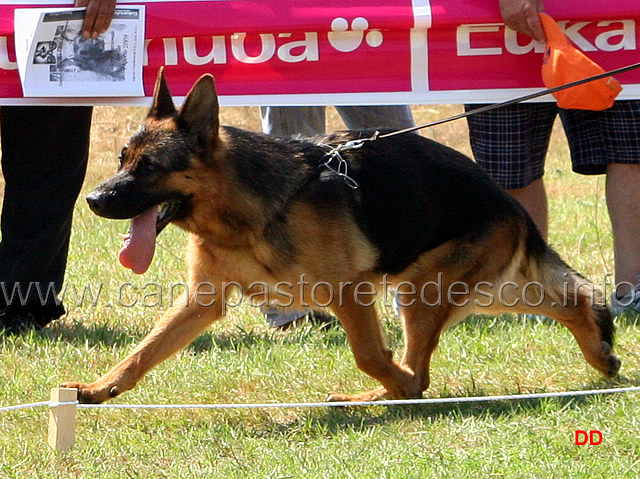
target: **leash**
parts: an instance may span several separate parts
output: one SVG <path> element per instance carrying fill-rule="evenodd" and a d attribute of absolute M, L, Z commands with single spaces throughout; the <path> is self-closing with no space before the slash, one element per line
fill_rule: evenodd
<path fill-rule="evenodd" d="M 630 71 L 640 67 L 640 62 L 632 64 L 569 83 L 552 88 L 546 89 L 526 95 L 502 102 L 484 106 L 479 108 L 443 119 L 417 126 L 395 131 L 382 135 L 375 135 L 370 138 L 363 139 L 364 142 L 398 135 L 411 132 L 468 117 L 478 113 L 486 112 L 538 98 L 550 94 L 587 83 Z"/>
<path fill-rule="evenodd" d="M 429 123 L 381 134 L 377 131 L 370 137 L 350 141 L 341 145 L 335 146 L 323 144 L 319 145 L 330 150 L 323 156 L 328 159 L 320 165 L 325 167 L 340 177 L 353 189 L 358 189 L 358 183 L 348 175 L 348 164 L 341 154 L 344 151 L 361 148 L 365 143 L 416 131 L 446 123 L 481 113 L 528 101 L 550 94 L 587 83 L 630 71 L 640 67 L 639 63 L 632 64 L 552 88 L 546 89 L 502 102 L 488 105 Z M 337 161 L 337 166 L 332 166 L 333 159 Z"/>

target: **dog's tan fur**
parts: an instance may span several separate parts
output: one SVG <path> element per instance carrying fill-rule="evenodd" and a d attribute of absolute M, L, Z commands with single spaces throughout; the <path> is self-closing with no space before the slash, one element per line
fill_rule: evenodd
<path fill-rule="evenodd" d="M 234 131 L 217 126 L 217 100 L 211 76 L 204 76 L 190 92 L 181 111 L 176 113 L 161 74 L 152 107 L 142 133 L 134 138 L 124 153 L 121 173 L 135 178 L 138 163 L 172 152 L 168 135 L 181 134 L 191 149 L 188 165 L 162 174 L 148 189 L 179 193 L 191 207 L 185 215 L 172 221 L 189 232 L 187 261 L 189 293 L 163 316 L 145 339 L 113 369 L 90 384 L 71 382 L 65 386 L 79 388 L 79 399 L 84 402 L 102 402 L 134 387 L 151 368 L 191 343 L 209 324 L 223 317 L 225 283 L 236 282 L 247 292 L 256 281 L 274 288 L 278 282 L 298 283 L 303 275 L 307 284 L 301 297 L 297 287 L 290 291 L 298 305 L 309 299 L 314 284 L 325 283 L 343 294 L 330 305 L 343 327 L 359 368 L 380 382 L 381 388 L 355 395 L 332 393 L 329 400 L 364 400 L 420 397 L 429 384 L 429 361 L 444 328 L 474 312 L 497 313 L 506 309 L 500 304 L 477 307 L 488 299 L 474 289 L 485 281 L 494 284 L 514 283 L 513 294 L 503 299 L 510 304 L 526 284 L 536 280 L 545 288 L 545 299 L 537 308 L 520 303 L 508 309 L 515 312 L 540 314 L 555 318 L 573 333 L 588 363 L 609 377 L 617 372 L 620 362 L 610 353 L 614 336 L 611 318 L 598 291 L 578 287 L 587 281 L 571 270 L 545 245 L 525 213 L 507 197 L 489 185 L 487 194 L 504 213 L 482 226 L 479 233 L 459 235 L 421 252 L 401 271 L 388 274 L 378 266 L 388 251 L 373 242 L 348 201 L 332 209 L 318 206 L 324 199 L 321 180 L 305 162 L 291 172 L 308 179 L 294 183 L 283 171 L 282 184 L 263 186 L 286 190 L 278 200 L 272 190 L 260 194 L 246 184 L 253 179 L 242 178 L 241 161 L 261 161 Z M 414 303 L 400 308 L 406 341 L 404 355 L 399 363 L 392 360 L 373 307 L 364 306 L 355 300 L 354 293 L 367 282 L 380 285 L 386 279 L 399 291 L 402 304 Z M 419 294 L 421 285 L 441 280 L 442 290 L 457 292 L 452 302 L 462 298 L 470 300 L 462 307 L 442 298 L 433 289 L 426 288 L 424 299 Z M 278 148 L 278 141 L 257 135 L 251 137 L 256 149 Z M 193 296 L 205 282 L 214 286 L 207 306 Z M 327 287 L 314 290 L 318 304 L 331 300 Z M 348 197 L 358 194 L 338 185 L 335 191 Z M 96 192 L 115 191 L 113 184 L 106 181 Z M 422 140 L 397 138 L 397 148 L 402 149 L 405 142 Z M 421 204 L 407 204 L 406 208 L 421 209 Z M 408 285 L 415 285 L 418 292 L 410 294 Z M 530 290 L 532 303 L 537 299 L 535 290 Z M 471 197 L 468 208 L 475 208 Z"/>

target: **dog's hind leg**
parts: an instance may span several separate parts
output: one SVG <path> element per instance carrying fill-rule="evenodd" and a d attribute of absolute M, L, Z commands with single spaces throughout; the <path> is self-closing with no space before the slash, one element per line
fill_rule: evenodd
<path fill-rule="evenodd" d="M 196 298 L 190 297 L 185 293 L 177 305 L 165 313 L 146 337 L 127 357 L 105 374 L 92 383 L 88 384 L 73 382 L 64 383 L 62 387 L 78 388 L 78 400 L 82 403 L 100 403 L 117 396 L 135 386 L 150 369 L 190 344 L 205 328 L 222 315 L 222 301 L 217 301 L 209 306 L 204 304 Z"/>
<path fill-rule="evenodd" d="M 540 314 L 553 318 L 568 328 L 577 341 L 587 362 L 607 377 L 613 377 L 619 370 L 620 362 L 611 352 L 614 342 L 614 327 L 611 313 L 606 307 L 601 293 L 594 284 L 583 278 L 566 265 L 553 251 L 548 250 L 537 261 L 533 260 L 519 271 L 521 276 L 517 281 L 521 287 L 521 291 L 525 293 L 525 286 L 535 284 L 535 287 L 528 287 L 528 293 L 519 298 L 518 312 Z"/>
<path fill-rule="evenodd" d="M 382 383 L 383 387 L 358 394 L 352 394 L 330 393 L 327 399 L 331 401 L 368 401 L 380 399 L 393 399 L 421 397 L 422 390 L 415 382 L 413 372 L 399 365 L 392 360 L 392 351 L 388 349 L 374 307 L 358 305 L 350 288 L 346 288 L 345 294 L 341 297 L 340 304 L 332 308 L 343 326 L 359 369 Z"/>

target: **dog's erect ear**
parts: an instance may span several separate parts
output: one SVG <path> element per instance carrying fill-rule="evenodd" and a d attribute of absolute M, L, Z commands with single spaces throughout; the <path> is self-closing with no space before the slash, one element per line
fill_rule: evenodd
<path fill-rule="evenodd" d="M 187 95 L 179 115 L 179 124 L 185 131 L 190 140 L 205 154 L 218 136 L 219 122 L 218 116 L 219 108 L 214 78 L 209 74 L 204 74 L 196 83 Z"/>
<path fill-rule="evenodd" d="M 154 91 L 153 104 L 147 116 L 159 119 L 174 115 L 177 111 L 175 107 L 164 76 L 164 67 L 160 67 L 155 84 Z"/>

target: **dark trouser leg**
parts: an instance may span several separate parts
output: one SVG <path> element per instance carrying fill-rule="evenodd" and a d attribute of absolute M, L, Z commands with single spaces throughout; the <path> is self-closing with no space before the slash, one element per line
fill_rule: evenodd
<path fill-rule="evenodd" d="M 0 110 L 2 150 L 2 168 L 6 184 L 1 218 L 0 267 L 0 308 L 19 309 L 27 311 L 35 316 L 37 325 L 43 325 L 63 314 L 64 309 L 54 293 L 60 292 L 63 284 L 71 229 L 73 209 L 84 179 L 88 156 L 92 107 L 53 107 L 3 106 Z"/>

